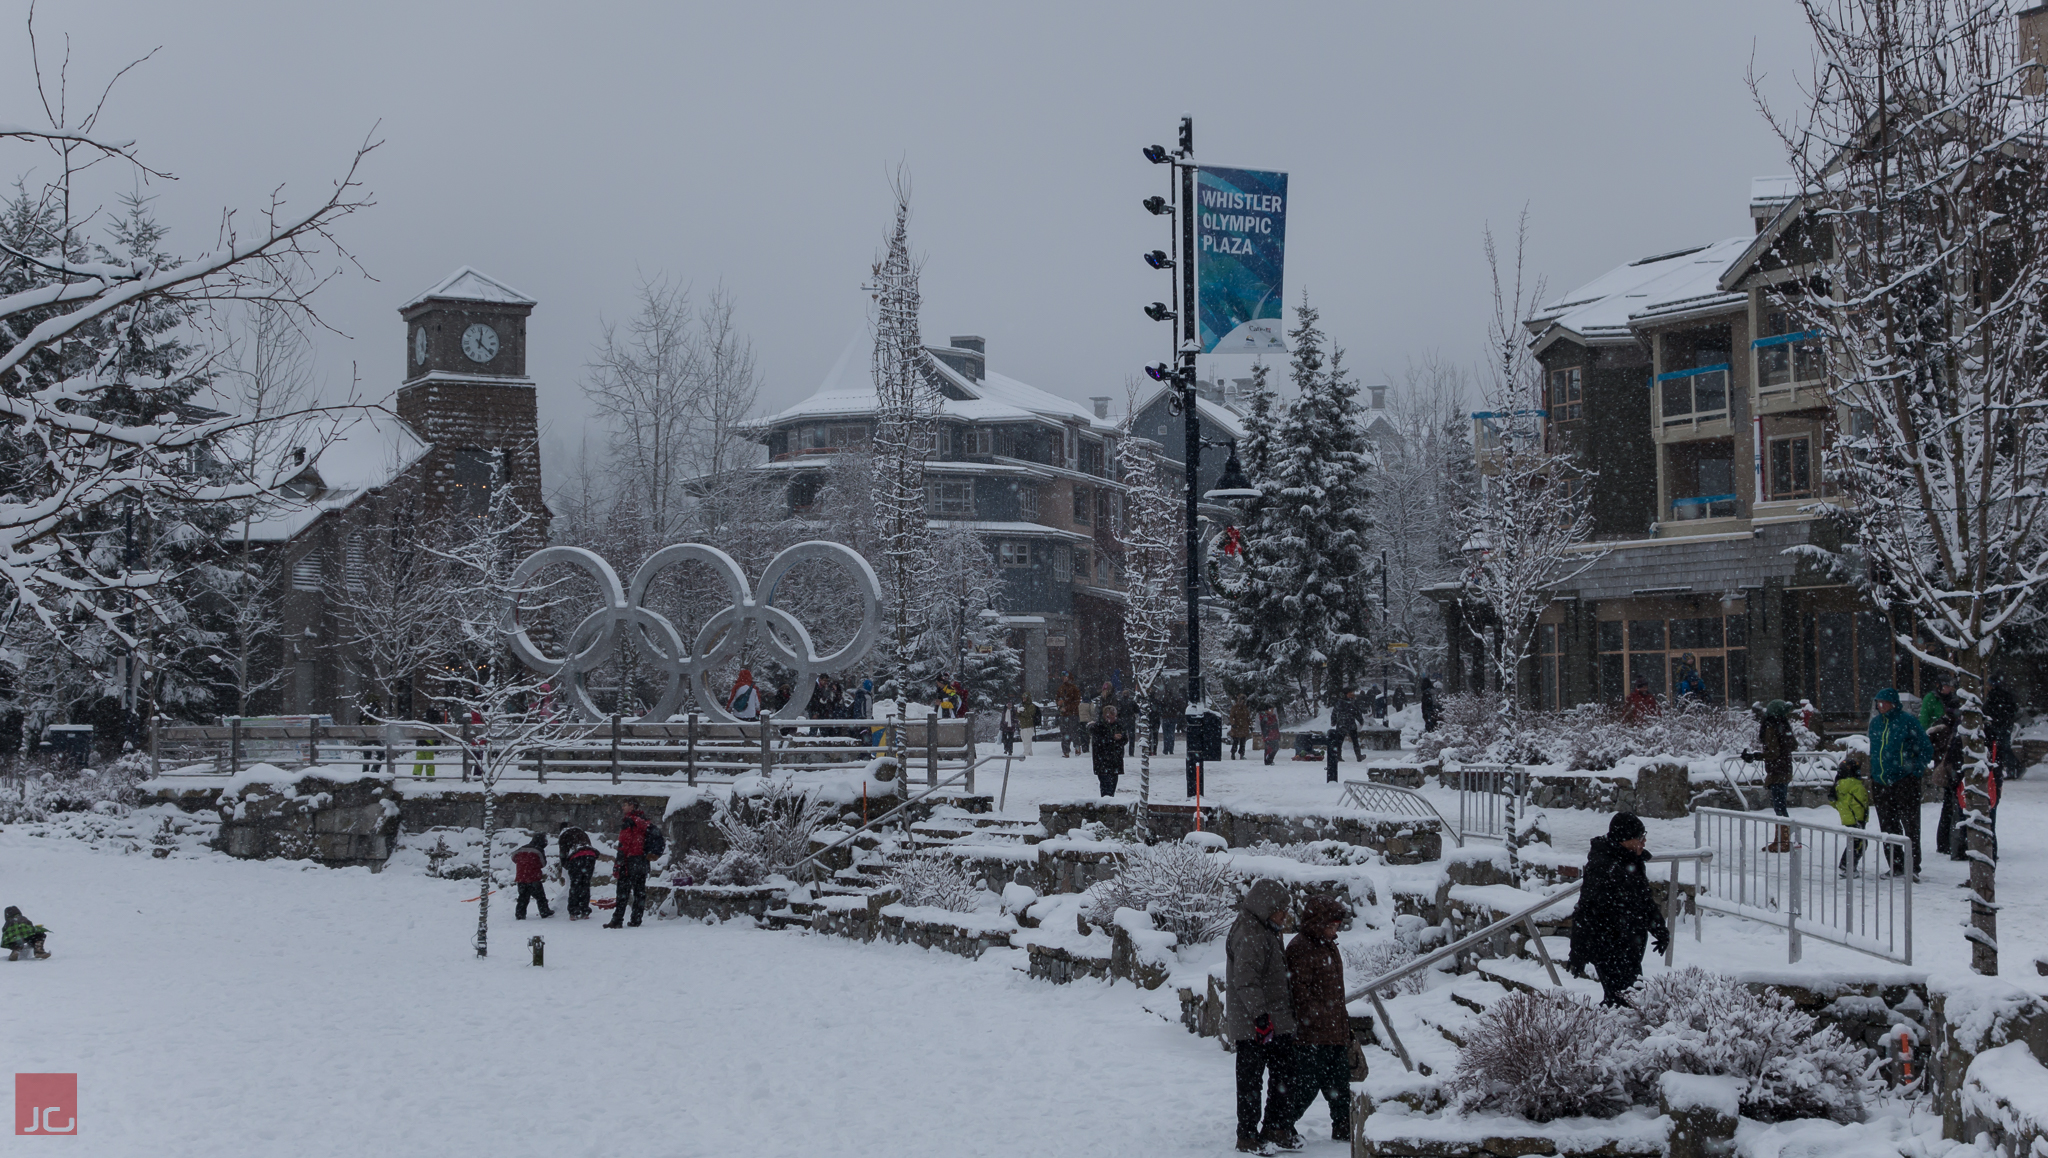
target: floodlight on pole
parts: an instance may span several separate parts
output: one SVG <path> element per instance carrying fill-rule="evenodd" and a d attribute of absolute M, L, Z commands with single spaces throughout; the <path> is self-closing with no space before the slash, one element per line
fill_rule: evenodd
<path fill-rule="evenodd" d="M 1156 301 L 1144 308 L 1145 314 L 1154 321 L 1166 321 L 1175 319 L 1178 315 L 1164 303 Z"/>
<path fill-rule="evenodd" d="M 1164 197 L 1155 195 L 1144 199 L 1141 203 L 1146 210 L 1154 215 L 1169 215 L 1174 211 Z"/>
<path fill-rule="evenodd" d="M 1156 249 L 1144 255 L 1145 262 L 1152 268 L 1156 270 L 1174 269 L 1175 262 L 1165 251 Z"/>

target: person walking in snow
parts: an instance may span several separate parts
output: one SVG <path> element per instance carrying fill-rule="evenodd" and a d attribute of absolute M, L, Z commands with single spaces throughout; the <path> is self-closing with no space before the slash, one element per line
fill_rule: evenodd
<path fill-rule="evenodd" d="M 1961 720 L 1961 705 L 1953 675 L 1945 674 L 1939 679 L 1937 692 L 1923 697 L 1919 719 L 1934 754 L 1932 772 L 1942 790 L 1942 803 L 1935 836 L 1935 849 L 1959 861 L 1966 859 L 1965 841 L 1958 829 L 1966 813 L 1963 792 L 1964 775 L 1962 767 L 1965 755 L 1958 727 Z"/>
<path fill-rule="evenodd" d="M 613 915 L 606 928 L 619 928 L 628 923 L 636 927 L 642 924 L 649 867 L 646 852 L 646 838 L 649 822 L 636 804 L 629 800 L 623 803 L 614 872 L 615 896 Z M 633 907 L 630 922 L 625 920 L 629 903 Z"/>
<path fill-rule="evenodd" d="M 1852 752 L 1845 755 L 1838 767 L 1836 780 L 1830 788 L 1829 795 L 1843 827 L 1860 829 L 1864 827 L 1870 810 L 1870 795 L 1861 775 L 1863 765 L 1861 753 Z M 1866 841 L 1856 838 L 1839 859 L 1838 870 L 1844 877 L 1860 867 Z"/>
<path fill-rule="evenodd" d="M 1876 693 L 1875 712 L 1867 728 L 1873 801 L 1878 812 L 1881 831 L 1907 836 L 1911 847 L 1911 873 L 1916 881 L 1922 867 L 1921 836 L 1922 779 L 1933 750 L 1920 722 L 1901 709 L 1899 692 L 1890 687 Z M 1891 872 L 1904 876 L 1903 854 L 1891 848 Z"/>
<path fill-rule="evenodd" d="M 1276 708 L 1268 707 L 1261 711 L 1258 716 L 1259 733 L 1261 739 L 1265 766 L 1273 765 L 1281 743 L 1281 737 L 1279 717 Z"/>
<path fill-rule="evenodd" d="M 537 902 L 541 919 L 550 918 L 553 913 L 544 890 L 543 876 L 546 858 L 546 839 L 544 834 L 536 833 L 527 844 L 516 850 L 512 856 L 518 893 L 515 908 L 515 920 L 525 920 L 529 902 Z"/>
<path fill-rule="evenodd" d="M 1244 758 L 1247 744 L 1251 734 L 1252 716 L 1250 706 L 1243 695 L 1233 696 L 1229 712 L 1229 737 L 1231 744 L 1231 759 L 1240 760 Z"/>
<path fill-rule="evenodd" d="M 0 948 L 18 956 L 29 952 L 37 959 L 48 959 L 52 954 L 45 949 L 47 929 L 28 920 L 17 906 L 7 906 L 4 912 L 4 922 L 0 922 Z"/>
<path fill-rule="evenodd" d="M 1073 680 L 1071 672 L 1066 672 L 1057 690 L 1056 700 L 1060 721 L 1062 757 L 1071 757 L 1077 738 L 1079 727 L 1081 692 L 1078 684 Z"/>
<path fill-rule="evenodd" d="M 1765 772 L 1765 783 L 1776 816 L 1788 818 L 1789 788 L 1793 778 L 1792 754 L 1796 745 L 1789 718 L 1790 704 L 1782 700 L 1772 700 L 1759 721 L 1758 753 L 1746 753 L 1745 757 L 1761 759 Z M 1793 844 L 1790 826 L 1780 824 L 1777 828 L 1774 841 L 1760 850 L 1769 853 L 1786 853 L 1791 851 Z"/>
<path fill-rule="evenodd" d="M 1226 987 L 1223 1035 L 1234 1046 L 1237 1112 L 1237 1151 L 1261 1153 L 1267 1143 L 1294 1149 L 1301 1145 L 1289 1121 L 1296 1024 L 1281 933 L 1287 918 L 1288 896 L 1285 886 L 1271 879 L 1258 879 L 1247 892 L 1236 920 L 1226 937 Z M 1262 1127 L 1261 1080 L 1265 1083 Z"/>
<path fill-rule="evenodd" d="M 1291 1133 L 1320 1092 L 1330 1108 L 1333 1141 L 1350 1142 L 1351 1078 L 1349 1052 L 1352 1039 L 1346 1002 L 1342 958 L 1334 941 L 1347 915 L 1345 907 L 1329 897 L 1311 898 L 1303 908 L 1299 933 L 1290 941 L 1284 954 L 1292 1010 L 1296 1024 L 1296 1066 L 1291 1084 L 1293 1097 L 1287 1124 Z"/>
<path fill-rule="evenodd" d="M 1016 702 L 1012 700 L 1004 706 L 1000 714 L 998 723 L 1000 739 L 1006 756 L 1014 754 L 1019 732 L 1019 712 Z"/>
<path fill-rule="evenodd" d="M 1341 763 L 1341 750 L 1344 740 L 1348 737 L 1352 745 L 1356 759 L 1364 761 L 1359 735 L 1366 708 L 1354 692 L 1347 690 L 1333 703 L 1331 711 L 1332 727 L 1328 742 L 1332 753 L 1331 764 Z"/>
<path fill-rule="evenodd" d="M 600 855 L 584 829 L 564 822 L 558 832 L 557 847 L 559 861 L 568 880 L 567 910 L 570 921 L 586 920 L 592 915 L 591 886 Z"/>
<path fill-rule="evenodd" d="M 1101 718 L 1090 725 L 1093 766 L 1103 797 L 1114 797 L 1119 778 L 1124 770 L 1126 731 L 1118 721 L 1118 713 L 1114 704 L 1101 708 Z"/>
<path fill-rule="evenodd" d="M 1582 877 L 1583 885 L 1572 921 L 1568 967 L 1581 977 L 1586 964 L 1596 967 L 1607 1005 L 1627 1005 L 1622 995 L 1640 978 L 1646 939 L 1654 941 L 1657 952 L 1665 952 L 1669 942 L 1668 928 L 1650 890 L 1646 872 L 1646 828 L 1635 814 L 1621 811 L 1611 819 L 1607 836 L 1593 838 Z"/>
<path fill-rule="evenodd" d="M 1420 711 L 1423 719 L 1423 728 L 1425 732 L 1435 732 L 1441 724 L 1441 708 L 1435 693 L 1434 681 L 1425 675 L 1419 680 L 1418 691 Z"/>
<path fill-rule="evenodd" d="M 1632 682 L 1632 687 L 1624 702 L 1624 720 L 1629 723 L 1640 723 L 1658 716 L 1661 710 L 1657 698 L 1650 692 L 1647 679 L 1639 674 Z"/>

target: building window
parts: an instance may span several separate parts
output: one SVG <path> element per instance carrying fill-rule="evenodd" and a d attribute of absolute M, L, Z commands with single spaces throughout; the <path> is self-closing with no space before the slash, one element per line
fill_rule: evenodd
<path fill-rule="evenodd" d="M 1550 389 L 1547 406 L 1552 424 L 1575 422 L 1582 416 L 1583 370 L 1580 366 L 1550 371 Z"/>
<path fill-rule="evenodd" d="M 1769 443 L 1768 476 L 1770 499 L 1783 500 L 1809 498 L 1813 496 L 1811 453 L 1811 440 L 1809 436 L 1771 439 Z"/>
<path fill-rule="evenodd" d="M 1052 549 L 1053 574 L 1056 582 L 1064 583 L 1070 581 L 1072 577 L 1071 555 L 1068 547 L 1064 545 L 1055 545 Z"/>
<path fill-rule="evenodd" d="M 1089 488 L 1077 486 L 1073 488 L 1072 520 L 1076 523 L 1086 525 L 1091 523 L 1093 503 L 1093 491 Z"/>
<path fill-rule="evenodd" d="M 999 543 L 998 556 L 1000 565 L 1006 567 L 1029 567 L 1031 560 L 1030 545 L 1028 541 L 1018 540 L 1004 540 Z"/>
<path fill-rule="evenodd" d="M 1096 525 L 1102 527 L 1113 526 L 1113 507 L 1114 495 L 1106 490 L 1098 490 L 1096 500 Z"/>
<path fill-rule="evenodd" d="M 1026 482 L 1018 484 L 1019 513 L 1022 519 L 1035 521 L 1039 516 L 1039 487 L 1034 483 Z"/>
<path fill-rule="evenodd" d="M 1074 547 L 1073 564 L 1075 577 L 1085 582 L 1090 581 L 1092 577 L 1092 551 L 1086 547 Z"/>
<path fill-rule="evenodd" d="M 449 481 L 447 488 L 453 509 L 459 513 L 483 516 L 490 508 L 491 489 L 496 471 L 496 456 L 489 450 L 478 448 L 460 448 L 452 454 L 447 474 Z"/>
<path fill-rule="evenodd" d="M 291 585 L 293 590 L 309 592 L 321 592 L 324 567 L 322 553 L 316 548 L 299 557 L 293 564 L 291 574 Z"/>
<path fill-rule="evenodd" d="M 1647 692 L 1663 701 L 1682 693 L 1709 704 L 1746 703 L 1748 698 L 1745 614 L 1603 621 L 1598 626 L 1602 699 L 1618 703 L 1640 679 Z"/>
<path fill-rule="evenodd" d="M 1657 376 L 1661 426 L 1666 427 L 1728 418 L 1728 387 L 1730 367 L 1727 362 L 1695 369 L 1673 371 Z"/>
<path fill-rule="evenodd" d="M 940 517 L 971 517 L 974 512 L 974 480 L 952 480 L 942 479 L 928 482 L 927 502 L 931 513 Z"/>
<path fill-rule="evenodd" d="M 1559 679 L 1559 633 L 1556 625 L 1540 624 L 1537 628 L 1535 640 L 1538 710 L 1556 710 L 1561 707 Z"/>
<path fill-rule="evenodd" d="M 1078 469 L 1083 473 L 1099 475 L 1103 473 L 1104 457 L 1103 445 L 1097 440 L 1085 439 L 1081 442 Z"/>
<path fill-rule="evenodd" d="M 367 580 L 367 556 L 365 540 L 361 532 L 350 534 L 345 546 L 344 582 L 350 591 L 361 591 L 365 589 Z"/>

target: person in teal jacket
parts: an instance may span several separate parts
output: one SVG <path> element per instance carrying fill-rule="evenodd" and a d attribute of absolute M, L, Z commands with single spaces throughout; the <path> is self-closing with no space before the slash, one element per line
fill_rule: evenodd
<path fill-rule="evenodd" d="M 1912 875 L 1917 881 L 1921 866 L 1921 823 L 1922 779 L 1933 753 L 1931 743 L 1918 720 L 1901 710 L 1899 692 L 1889 687 L 1876 694 L 1875 711 L 1868 728 L 1869 764 L 1873 795 L 1882 831 L 1908 836 L 1912 851 Z M 1892 849 L 1892 870 L 1896 875 L 1905 872 L 1898 850 Z"/>

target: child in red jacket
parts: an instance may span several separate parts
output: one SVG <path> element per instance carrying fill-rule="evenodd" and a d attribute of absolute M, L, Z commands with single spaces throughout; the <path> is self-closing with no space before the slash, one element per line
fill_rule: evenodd
<path fill-rule="evenodd" d="M 515 920 L 525 920 L 529 901 L 537 902 L 541 919 L 551 917 L 552 911 L 543 888 L 543 872 L 545 865 L 546 837 L 537 833 L 529 843 L 515 851 L 512 858 L 515 868 L 515 882 L 519 888 L 515 908 Z"/>

